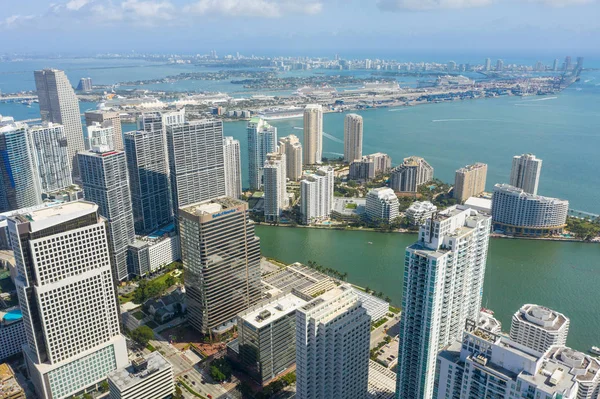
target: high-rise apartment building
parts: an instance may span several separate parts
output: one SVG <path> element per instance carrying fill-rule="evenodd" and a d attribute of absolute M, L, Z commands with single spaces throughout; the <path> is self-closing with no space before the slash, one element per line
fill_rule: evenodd
<path fill-rule="evenodd" d="M 344 127 L 344 162 L 350 163 L 362 158 L 363 127 L 363 117 L 357 114 L 349 114 L 345 116 Z"/>
<path fill-rule="evenodd" d="M 401 192 L 417 192 L 419 186 L 432 180 L 434 171 L 433 167 L 430 165 L 421 157 L 411 156 L 412 157 L 405 158 L 402 164 L 392 169 L 390 179 L 390 186 L 394 191 Z"/>
<path fill-rule="evenodd" d="M 177 111 L 163 111 L 144 112 L 138 117 L 137 126 L 138 130 L 150 131 L 161 130 L 166 134 L 166 127 L 168 126 L 181 124 L 185 123 L 185 107 Z"/>
<path fill-rule="evenodd" d="M 486 178 L 487 174 L 487 164 L 480 163 L 477 163 L 463 167 L 457 170 L 455 174 L 454 197 L 456 199 L 461 203 L 467 200 L 468 198 L 479 195 L 485 191 Z"/>
<path fill-rule="evenodd" d="M 239 199 L 242 194 L 242 178 L 241 163 L 240 142 L 232 137 L 224 137 L 224 143 L 223 141 L 224 151 L 225 185 L 225 195 L 229 197 Z"/>
<path fill-rule="evenodd" d="M 135 234 L 131 196 L 130 192 L 126 157 L 124 151 L 115 151 L 100 147 L 96 147 L 89 151 L 81 152 L 78 155 L 83 190 L 85 199 L 98 204 L 100 215 L 107 219 L 108 223 L 109 239 L 113 269 L 115 280 L 121 281 L 128 278 L 127 252 L 129 245 L 135 240 Z"/>
<path fill-rule="evenodd" d="M 290 135 L 279 139 L 279 152 L 286 155 L 286 174 L 288 179 L 298 181 L 302 176 L 303 170 L 302 166 L 303 160 L 303 151 L 302 146 L 297 136 L 293 135 Z"/>
<path fill-rule="evenodd" d="M 312 165 L 321 163 L 323 148 L 323 110 L 321 105 L 315 104 L 310 104 L 305 107 L 304 114 L 304 128 L 303 153 L 304 165 Z"/>
<path fill-rule="evenodd" d="M 286 158 L 285 154 L 277 153 L 268 153 L 263 169 L 264 173 L 264 212 L 265 220 L 271 222 L 275 222 L 279 221 L 282 210 L 287 207 L 286 176 Z"/>
<path fill-rule="evenodd" d="M 170 398 L 175 390 L 173 369 L 171 363 L 158 352 L 156 351 L 144 357 L 134 359 L 130 365 L 111 372 L 108 376 L 110 399 L 159 399 Z"/>
<path fill-rule="evenodd" d="M 85 150 L 85 146 L 78 99 L 64 71 L 53 69 L 35 70 L 34 75 L 41 116 L 43 122 L 51 122 L 63 125 L 67 140 L 67 147 L 72 167 L 73 176 L 79 176 L 76 152 Z"/>
<path fill-rule="evenodd" d="M 431 218 L 433 214 L 437 211 L 437 207 L 428 201 L 414 201 L 404 213 L 411 225 L 417 226 L 423 224 L 426 220 Z"/>
<path fill-rule="evenodd" d="M 504 61 L 502 59 L 498 59 L 496 65 L 496 71 L 500 72 L 503 71 L 504 67 Z"/>
<path fill-rule="evenodd" d="M 124 134 L 124 140 L 132 203 L 135 231 L 139 234 L 147 234 L 163 225 L 172 221 L 173 216 L 168 169 L 167 157 L 164 151 L 165 145 L 165 138 L 161 129 L 146 131 L 131 131 Z"/>
<path fill-rule="evenodd" d="M 90 149 L 97 146 L 103 146 L 113 150 L 115 150 L 114 135 L 113 131 L 114 131 L 112 124 L 109 122 L 100 123 L 98 122 L 93 122 L 86 127 L 87 134 L 85 138 L 86 140 L 86 149 Z"/>
<path fill-rule="evenodd" d="M 67 202 L 59 206 L 42 208 L 10 217 L 8 223 L 17 269 L 16 285 L 28 342 L 23 350 L 31 381 L 35 387 L 38 397 L 45 399 L 62 399 L 74 396 L 104 380 L 108 373 L 127 364 L 127 351 L 125 339 L 120 332 L 116 292 L 112 275 L 106 223 L 99 215 L 99 205 L 85 201 Z"/>
<path fill-rule="evenodd" d="M 542 160 L 537 158 L 532 154 L 515 155 L 513 158 L 510 180 L 510 185 L 523 189 L 526 193 L 537 194 L 542 164 Z"/>
<path fill-rule="evenodd" d="M 399 399 L 432 399 L 434 392 L 434 381 L 438 351 L 460 338 L 467 319 L 478 320 L 480 311 L 491 221 L 490 217 L 466 207 L 458 205 L 438 213 L 419 228 L 419 241 L 407 248 L 405 257 L 402 308 L 399 337 L 400 341 L 398 360 L 397 394 Z"/>
<path fill-rule="evenodd" d="M 76 89 L 79 91 L 82 91 L 87 92 L 92 91 L 93 87 L 92 83 L 92 79 L 89 77 L 85 77 L 87 78 L 81 78 L 78 85 Z"/>
<path fill-rule="evenodd" d="M 329 217 L 333 208 L 334 186 L 334 175 L 332 167 L 321 167 L 314 173 L 305 175 L 300 183 L 301 193 L 301 208 L 302 220 L 304 224 L 310 224 L 325 219 Z"/>
<path fill-rule="evenodd" d="M 374 179 L 378 176 L 388 171 L 391 167 L 391 158 L 386 154 L 380 152 L 364 156 L 360 160 L 356 160 L 350 163 L 349 172 L 349 180 L 359 180 L 366 181 Z"/>
<path fill-rule="evenodd" d="M 344 284 L 319 296 L 298 309 L 296 313 L 296 355 L 297 399 L 321 398 L 326 399 L 354 399 L 367 397 L 369 366 L 369 350 L 371 318 L 362 306 L 356 294 L 350 285 Z"/>
<path fill-rule="evenodd" d="M 387 223 L 391 222 L 399 216 L 399 202 L 396 195 L 392 189 L 385 187 L 381 187 L 370 190 L 367 195 L 365 210 L 368 218 L 373 221 L 382 221 Z"/>
<path fill-rule="evenodd" d="M 179 225 L 182 261 L 186 275 L 185 283 L 188 311 L 188 319 L 191 326 L 204 334 L 212 336 L 225 331 L 233 326 L 232 321 L 239 313 L 260 301 L 262 293 L 260 262 L 260 240 L 254 233 L 254 227 L 249 219 L 247 202 L 225 197 L 215 199 L 184 206 L 179 209 Z"/>
<path fill-rule="evenodd" d="M 542 353 L 546 352 L 551 346 L 565 346 L 569 330 L 570 320 L 564 315 L 551 309 L 542 306 L 531 304 L 525 304 L 513 315 L 510 332 L 510 337 L 513 341 Z"/>
<path fill-rule="evenodd" d="M 254 190 L 259 190 L 263 184 L 263 168 L 268 153 L 272 153 L 277 151 L 277 128 L 270 125 L 263 119 L 257 117 L 251 119 L 247 126 L 248 145 L 249 177 L 250 188 Z"/>
<path fill-rule="evenodd" d="M 123 150 L 124 148 L 122 127 L 121 124 L 120 113 L 116 111 L 93 110 L 91 111 L 86 111 L 85 116 L 86 126 L 91 126 L 97 123 L 105 127 L 112 126 L 112 135 L 111 139 L 115 150 Z"/>
<path fill-rule="evenodd" d="M 11 118 L 2 118 L 0 125 L 0 154 L 2 154 L 2 162 L 0 162 L 0 212 L 4 212 L 34 206 L 42 203 L 41 191 L 37 169 L 34 159 L 33 151 L 28 135 L 28 128 L 26 124 L 20 122 L 16 122 Z"/>
<path fill-rule="evenodd" d="M 486 58 L 485 61 L 484 70 L 486 71 L 490 71 L 491 69 L 491 60 L 490 58 Z"/>
<path fill-rule="evenodd" d="M 31 127 L 29 129 L 29 133 L 35 165 L 39 176 L 41 192 L 48 193 L 66 188 L 72 185 L 71 166 L 70 160 L 67 149 L 67 142 L 63 125 L 54 124 L 50 122 L 43 125 Z"/>
<path fill-rule="evenodd" d="M 223 147 L 223 122 L 219 120 L 201 120 L 166 126 L 166 129 L 172 200 L 173 208 L 176 214 L 180 207 L 225 195 L 225 179 Z"/>

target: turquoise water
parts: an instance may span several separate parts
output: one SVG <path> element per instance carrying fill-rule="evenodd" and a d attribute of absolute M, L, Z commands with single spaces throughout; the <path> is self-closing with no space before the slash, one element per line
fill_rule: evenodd
<path fill-rule="evenodd" d="M 19 309 L 15 309 L 8 312 L 4 315 L 3 319 L 8 322 L 22 319 L 22 311 Z"/>

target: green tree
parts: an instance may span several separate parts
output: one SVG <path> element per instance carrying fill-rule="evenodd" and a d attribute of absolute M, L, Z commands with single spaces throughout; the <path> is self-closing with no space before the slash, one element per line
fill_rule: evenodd
<path fill-rule="evenodd" d="M 101 382 L 99 388 L 100 392 L 105 393 L 103 392 L 108 392 L 109 388 L 109 385 L 107 381 L 105 380 Z"/>
<path fill-rule="evenodd" d="M 150 327 L 144 325 L 134 329 L 131 333 L 131 338 L 140 345 L 145 347 L 148 343 L 154 337 L 154 333 Z"/>
<path fill-rule="evenodd" d="M 226 380 L 226 376 L 215 366 L 211 366 L 210 369 L 210 374 L 212 379 L 217 382 L 222 382 Z"/>
<path fill-rule="evenodd" d="M 175 391 L 175 393 L 173 397 L 175 399 L 184 399 L 183 393 L 180 387 L 178 386 L 176 386 Z"/>

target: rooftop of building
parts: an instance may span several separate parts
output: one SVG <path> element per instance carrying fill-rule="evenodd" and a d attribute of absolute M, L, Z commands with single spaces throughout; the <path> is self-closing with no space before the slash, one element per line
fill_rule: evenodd
<path fill-rule="evenodd" d="M 294 289 L 305 294 L 310 295 L 328 289 L 335 287 L 335 284 L 330 277 L 313 269 L 298 263 L 294 263 L 284 268 L 276 271 L 268 275 L 263 277 L 262 281 L 268 290 L 276 290 L 280 292 L 289 292 Z"/>
<path fill-rule="evenodd" d="M 156 372 L 167 368 L 171 368 L 171 365 L 159 352 L 155 351 L 144 357 L 136 359 L 128 366 L 114 371 L 109 374 L 108 377 L 112 383 L 118 387 L 121 391 L 138 384 L 142 382 L 147 378 Z"/>
<path fill-rule="evenodd" d="M 66 202 L 59 205 L 36 209 L 23 213 L 12 216 L 15 219 L 20 223 L 31 223 L 31 231 L 35 231 L 43 229 L 55 224 L 62 223 L 93 212 L 97 212 L 98 206 L 97 204 L 90 202 L 81 200 L 77 201 Z"/>
<path fill-rule="evenodd" d="M 465 201 L 465 205 L 475 207 L 479 209 L 491 209 L 492 204 L 492 200 L 487 198 L 474 197 L 470 197 Z"/>
<path fill-rule="evenodd" d="M 349 216 L 352 215 L 360 215 L 365 213 L 366 198 L 354 198 L 338 197 L 334 197 L 333 206 L 332 211 L 336 212 L 340 214 Z"/>
<path fill-rule="evenodd" d="M 568 205 L 568 200 L 565 200 L 551 197 L 547 197 L 535 194 L 525 192 L 523 189 L 511 185 L 509 184 L 504 183 L 500 184 L 496 184 L 494 187 L 494 193 L 499 192 L 503 192 L 511 194 L 520 197 L 524 197 L 528 200 L 532 200 L 552 202 L 557 203 L 567 203 Z"/>
<path fill-rule="evenodd" d="M 467 165 L 457 170 L 457 172 L 464 172 L 471 171 L 482 168 L 487 167 L 487 164 L 478 162 L 470 165 Z"/>
<path fill-rule="evenodd" d="M 298 308 L 299 311 L 304 312 L 310 312 L 315 309 L 320 308 L 323 304 L 333 303 L 340 297 L 350 291 L 355 297 L 358 302 L 358 297 L 352 288 L 350 284 L 342 284 L 324 292 L 311 301 Z M 334 311 L 326 314 L 323 318 L 319 319 L 319 322 L 326 323 L 334 319 L 338 316 L 344 313 L 347 309 L 336 304 L 336 307 Z"/>
<path fill-rule="evenodd" d="M 406 210 L 417 211 L 435 211 L 437 210 L 437 206 L 436 206 L 429 201 L 417 201 L 413 203 L 412 203 L 408 209 Z"/>
<path fill-rule="evenodd" d="M 515 313 L 514 317 L 523 322 L 534 325 L 549 331 L 555 331 L 560 329 L 566 327 L 570 320 L 563 314 L 543 306 L 532 304 L 525 304 Z"/>
<path fill-rule="evenodd" d="M 240 314 L 239 317 L 249 324 L 258 329 L 259 329 L 283 317 L 284 316 L 296 311 L 296 309 L 308 303 L 304 299 L 300 298 L 292 293 L 289 294 L 281 295 L 260 303 Z"/>
<path fill-rule="evenodd" d="M 19 384 L 15 376 L 13 371 L 8 364 L 4 363 L 0 365 L 0 399 L 13 398 L 20 394 L 24 395 L 24 392 L 22 388 Z"/>
<path fill-rule="evenodd" d="M 247 203 L 243 201 L 226 196 L 199 202 L 182 207 L 181 211 L 197 216 L 203 216 L 214 215 L 227 210 L 237 208 L 241 206 L 247 207 Z"/>
<path fill-rule="evenodd" d="M 23 320 L 23 316 L 20 307 L 16 306 L 1 310 L 0 311 L 0 328 Z"/>

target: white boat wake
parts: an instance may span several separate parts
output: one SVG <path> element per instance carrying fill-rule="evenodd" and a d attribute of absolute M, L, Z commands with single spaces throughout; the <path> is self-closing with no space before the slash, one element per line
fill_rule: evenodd
<path fill-rule="evenodd" d="M 299 130 L 303 130 L 303 127 L 293 127 L 294 129 Z"/>
<path fill-rule="evenodd" d="M 541 101 L 554 100 L 559 98 L 555 96 L 551 97 L 546 97 L 537 99 L 525 100 L 520 102 L 537 102 Z"/>
<path fill-rule="evenodd" d="M 333 141 L 344 144 L 343 140 L 341 140 L 334 136 L 327 133 L 323 132 L 323 136 Z"/>
<path fill-rule="evenodd" d="M 393 112 L 404 111 L 408 109 L 409 108 L 396 108 L 394 109 L 389 109 L 388 112 Z"/>
<path fill-rule="evenodd" d="M 444 122 L 459 122 L 478 121 L 499 122 L 506 122 L 502 120 L 488 119 L 478 119 L 467 118 L 463 119 L 435 119 L 431 121 L 435 123 Z"/>

